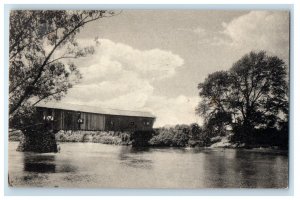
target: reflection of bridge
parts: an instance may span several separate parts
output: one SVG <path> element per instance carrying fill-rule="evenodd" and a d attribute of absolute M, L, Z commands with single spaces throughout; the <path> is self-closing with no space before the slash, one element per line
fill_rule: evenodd
<path fill-rule="evenodd" d="M 53 130 L 81 130 L 104 131 L 121 131 L 136 130 L 143 131 L 152 130 L 153 124 L 155 120 L 155 116 L 148 112 L 133 111 L 112 109 L 103 108 L 69 104 L 53 103 L 49 103 L 45 104 L 39 104 L 36 106 L 38 111 L 37 118 L 38 121 L 46 120 L 49 121 L 53 121 Z"/>

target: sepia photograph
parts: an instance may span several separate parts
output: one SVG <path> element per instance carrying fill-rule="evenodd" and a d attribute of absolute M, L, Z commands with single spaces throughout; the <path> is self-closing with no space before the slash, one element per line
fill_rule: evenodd
<path fill-rule="evenodd" d="M 8 113 L 9 117 L 8 144 L 8 185 L 12 188 L 99 188 L 174 189 L 252 188 L 289 189 L 289 137 L 290 53 L 290 10 L 269 10 L 148 9 L 82 10 L 41 10 L 11 9 L 9 13 L 9 64 Z"/>

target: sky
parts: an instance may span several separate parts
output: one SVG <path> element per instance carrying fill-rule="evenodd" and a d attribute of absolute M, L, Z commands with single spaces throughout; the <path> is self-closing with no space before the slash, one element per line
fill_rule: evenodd
<path fill-rule="evenodd" d="M 87 25 L 77 36 L 79 44 L 84 46 L 95 45 L 95 53 L 85 58 L 74 60 L 83 77 L 79 83 L 69 90 L 63 102 L 83 105 L 98 106 L 127 110 L 148 111 L 156 116 L 154 127 L 179 124 L 202 123 L 203 119 L 195 114 L 195 109 L 200 100 L 198 93 L 197 85 L 205 80 L 208 74 L 221 70 L 227 70 L 239 59 L 245 54 L 251 51 L 265 50 L 270 55 L 277 55 L 288 64 L 289 56 L 289 13 L 285 11 L 232 11 L 176 10 L 123 10 L 119 15 L 102 19 Z"/>

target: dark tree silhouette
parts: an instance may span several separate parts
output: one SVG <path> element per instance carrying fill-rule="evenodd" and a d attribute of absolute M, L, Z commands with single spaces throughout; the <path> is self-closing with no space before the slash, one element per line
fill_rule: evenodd
<path fill-rule="evenodd" d="M 275 56 L 269 56 L 263 51 L 258 52 L 251 52 L 243 57 L 234 64 L 230 70 L 226 71 L 220 71 L 209 75 L 204 82 L 198 85 L 199 93 L 202 100 L 196 109 L 196 112 L 205 118 L 206 124 L 213 128 L 217 129 L 229 125 L 233 129 L 240 133 L 242 137 L 246 137 L 252 133 L 255 129 L 279 128 L 283 122 L 287 122 L 288 114 L 288 95 L 287 68 L 284 61 Z"/>

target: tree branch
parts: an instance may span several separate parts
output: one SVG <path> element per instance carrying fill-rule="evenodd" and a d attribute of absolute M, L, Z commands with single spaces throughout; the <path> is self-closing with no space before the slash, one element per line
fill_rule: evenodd
<path fill-rule="evenodd" d="M 10 108 L 9 113 L 9 114 L 13 114 L 22 104 L 26 98 L 28 98 L 32 92 L 34 87 L 40 78 L 44 69 L 44 68 L 48 63 L 49 60 L 57 48 L 70 36 L 81 27 L 88 23 L 99 19 L 103 17 L 104 17 L 100 12 L 99 15 L 96 17 L 89 20 L 85 21 L 89 16 L 90 15 L 85 16 L 78 24 L 74 26 L 74 28 L 65 35 L 62 38 L 53 48 L 50 52 L 45 58 L 45 59 L 38 69 L 38 74 L 30 84 L 30 88 L 29 86 L 25 88 L 24 92 L 16 103 Z"/>
<path fill-rule="evenodd" d="M 47 98 L 56 94 L 58 94 L 64 91 L 61 90 L 53 93 L 51 93 L 40 99 L 33 104 L 31 105 L 34 106 L 43 100 Z"/>
<path fill-rule="evenodd" d="M 73 33 L 79 28 L 85 24 L 81 22 L 77 25 L 68 33 L 57 43 L 48 55 L 42 64 L 39 69 L 39 73 L 38 74 L 34 80 L 31 84 L 31 86 L 34 86 L 40 77 L 44 68 L 46 65 L 46 64 L 54 52 L 60 45 L 64 41 Z M 25 90 L 24 94 L 20 97 L 19 101 L 10 109 L 9 114 L 10 114 L 14 113 L 30 93 L 32 91 L 32 87 L 27 87 Z"/>

